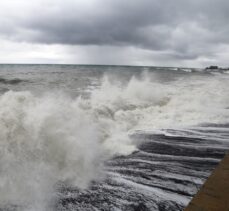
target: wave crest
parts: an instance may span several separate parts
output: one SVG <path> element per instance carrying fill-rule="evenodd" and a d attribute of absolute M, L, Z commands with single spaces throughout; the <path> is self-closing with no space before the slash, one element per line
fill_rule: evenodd
<path fill-rule="evenodd" d="M 86 187 L 91 180 L 98 177 L 104 160 L 116 154 L 128 154 L 137 149 L 128 135 L 136 130 L 158 129 L 168 127 L 193 125 L 205 122 L 217 123 L 227 122 L 229 115 L 229 98 L 224 95 L 228 92 L 227 80 L 218 78 L 207 78 L 203 79 L 173 81 L 169 83 L 155 83 L 146 73 L 143 79 L 132 78 L 126 86 L 116 82 L 112 82 L 107 77 L 103 77 L 102 86 L 92 91 L 88 100 L 81 97 L 74 99 L 64 93 L 48 93 L 38 97 L 29 92 L 17 92 L 9 91 L 0 96 L 0 204 L 13 204 L 26 205 L 41 210 L 47 210 L 47 207 L 55 192 L 54 187 L 60 181 L 82 188 Z"/>

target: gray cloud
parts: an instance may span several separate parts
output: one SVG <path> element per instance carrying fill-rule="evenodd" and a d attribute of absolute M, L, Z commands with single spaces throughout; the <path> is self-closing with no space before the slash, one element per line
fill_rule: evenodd
<path fill-rule="evenodd" d="M 229 45 L 229 26 L 228 22 L 229 18 L 229 4 L 228 0 L 172 0 L 141 0 L 137 1 L 129 0 L 84 0 L 86 1 L 70 0 L 63 1 L 57 0 L 33 0 L 29 2 L 23 1 L 22 5 L 17 4 L 12 10 L 12 5 L 5 3 L 0 3 L 10 10 L 0 15 L 0 36 L 16 41 L 47 44 L 82 45 L 132 47 L 154 51 L 162 51 L 170 57 L 179 60 L 193 60 L 202 57 L 211 57 L 218 53 L 219 45 Z"/>

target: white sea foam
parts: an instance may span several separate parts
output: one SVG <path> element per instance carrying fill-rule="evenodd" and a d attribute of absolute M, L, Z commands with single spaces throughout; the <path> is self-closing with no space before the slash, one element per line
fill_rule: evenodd
<path fill-rule="evenodd" d="M 113 82 L 104 76 L 101 87 L 92 90 L 89 99 L 80 98 L 74 99 L 65 94 L 55 93 L 36 96 L 29 92 L 16 92 L 10 91 L 0 96 L 0 204 L 4 205 L 11 204 L 22 205 L 23 209 L 34 210 L 48 210 L 48 206 L 55 194 L 54 186 L 60 181 L 82 188 L 86 187 L 90 181 L 99 175 L 103 160 L 115 154 L 128 154 L 134 151 L 135 147 L 128 135 L 131 131 L 157 129 L 176 126 L 184 126 L 194 125 L 205 122 L 218 123 L 227 122 L 229 115 L 229 99 L 227 93 L 229 93 L 228 81 L 221 78 L 214 77 L 185 79 L 164 84 L 151 81 L 147 74 L 140 80 L 133 77 L 126 86 Z"/>
<path fill-rule="evenodd" d="M 99 89 L 93 91 L 89 103 L 92 109 L 100 110 L 101 113 L 107 113 L 117 126 L 121 126 L 127 130 L 144 128 L 144 130 L 157 128 L 158 129 L 167 127 L 196 125 L 204 122 L 219 123 L 227 122 L 229 115 L 229 96 L 226 94 L 229 92 L 228 79 L 217 77 L 201 78 L 203 77 L 195 77 L 187 79 L 183 79 L 165 84 L 153 82 L 146 76 L 141 80 L 139 80 L 132 78 L 127 85 L 123 87 L 111 82 L 106 78 Z"/>
<path fill-rule="evenodd" d="M 46 204 L 52 196 L 54 185 L 59 181 L 64 181 L 79 187 L 85 187 L 91 179 L 95 177 L 100 166 L 101 156 L 101 151 L 98 144 L 99 138 L 96 125 L 86 113 L 81 111 L 76 102 L 66 97 L 54 95 L 50 95 L 38 98 L 27 92 L 15 92 L 9 91 L 0 98 L 0 160 L 0 200 L 1 204 L 12 204 L 32 206 L 32 210 L 47 210 Z"/>

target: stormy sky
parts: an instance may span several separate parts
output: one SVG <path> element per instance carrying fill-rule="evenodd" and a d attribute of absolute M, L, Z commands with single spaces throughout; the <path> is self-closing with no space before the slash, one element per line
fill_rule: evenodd
<path fill-rule="evenodd" d="M 229 0 L 223 0 L 104 0 L 9 0 L 0 2 L 0 63 L 54 63 L 99 64 L 145 65 L 202 67 L 215 64 L 222 66 L 229 66 Z"/>

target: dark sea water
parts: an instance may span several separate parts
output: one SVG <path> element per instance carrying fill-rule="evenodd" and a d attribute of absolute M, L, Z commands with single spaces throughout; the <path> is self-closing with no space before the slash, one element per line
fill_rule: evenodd
<path fill-rule="evenodd" d="M 64 211 L 91 211 L 95 210 L 114 211 L 153 211 L 182 210 L 189 202 L 228 150 L 229 146 L 229 85 L 229 71 L 207 71 L 202 69 L 147 67 L 111 66 L 44 65 L 0 65 L 0 210 L 45 211 L 51 210 Z"/>

